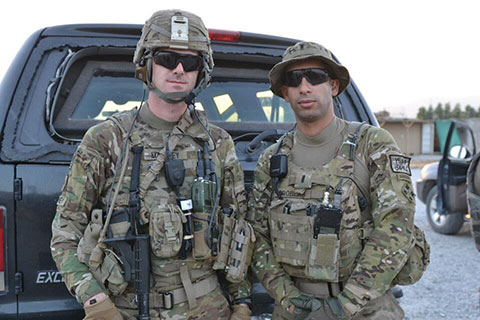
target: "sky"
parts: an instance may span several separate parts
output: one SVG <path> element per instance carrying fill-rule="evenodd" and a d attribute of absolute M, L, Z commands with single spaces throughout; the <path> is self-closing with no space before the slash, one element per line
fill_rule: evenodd
<path fill-rule="evenodd" d="M 453 107 L 457 102 L 463 106 L 470 104 L 477 110 L 480 106 L 480 18 L 480 2 L 475 0 L 414 0 L 392 1 L 386 0 L 284 1 L 276 0 L 209 1 L 187 0 L 170 2 L 165 0 L 156 1 L 144 0 L 140 1 L 106 0 L 59 1 L 55 0 L 31 1 L 18 0 L 3 2 L 0 12 L 1 48 L 0 80 L 24 41 L 36 30 L 52 25 L 83 23 L 124 23 L 143 24 L 156 10 L 177 8 L 193 12 L 200 16 L 208 28 L 242 31 L 266 34 L 317 42 L 331 50 L 348 70 L 373 112 L 386 110 L 395 117 L 415 117 L 419 107 L 449 102 Z"/>

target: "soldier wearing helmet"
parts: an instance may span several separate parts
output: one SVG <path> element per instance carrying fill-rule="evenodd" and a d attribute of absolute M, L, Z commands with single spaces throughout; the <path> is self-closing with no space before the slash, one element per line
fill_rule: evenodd
<path fill-rule="evenodd" d="M 69 290 L 84 307 L 87 319 L 250 319 L 249 285 L 245 278 L 253 244 L 253 228 L 245 221 L 246 201 L 242 170 L 236 156 L 233 141 L 227 132 L 208 123 L 206 115 L 193 107 L 195 95 L 208 86 L 213 66 L 213 57 L 207 30 L 199 16 L 180 10 L 163 10 L 155 13 L 145 24 L 134 54 L 135 76 L 148 88 L 148 99 L 140 108 L 115 114 L 104 122 L 89 129 L 77 150 L 57 204 L 57 212 L 52 225 L 52 254 Z M 140 281 L 145 279 L 138 268 L 145 260 L 142 267 L 148 264 L 147 297 L 139 293 Z M 141 238 L 148 241 L 149 253 L 143 256 L 134 242 Z M 232 257 L 229 253 L 241 240 L 243 250 Z M 226 278 L 226 291 L 220 288 L 217 272 Z M 222 291 L 227 292 L 232 308 Z M 135 263 L 130 263 L 129 257 L 135 257 Z"/>
<path fill-rule="evenodd" d="M 289 102 L 295 114 L 297 129 L 288 133 L 263 153 L 257 164 L 248 217 L 253 223 L 257 238 L 251 269 L 275 301 L 273 319 L 400 319 L 405 315 L 389 289 L 395 284 L 411 284 L 420 278 L 428 262 L 428 246 L 421 231 L 414 226 L 415 198 L 410 177 L 409 158 L 403 156 L 392 137 L 385 130 L 368 125 L 346 121 L 337 117 L 334 111 L 334 99 L 346 89 L 350 80 L 348 70 L 334 60 L 330 52 L 321 45 L 310 42 L 299 42 L 285 51 L 282 61 L 274 66 L 270 73 L 271 91 Z"/>

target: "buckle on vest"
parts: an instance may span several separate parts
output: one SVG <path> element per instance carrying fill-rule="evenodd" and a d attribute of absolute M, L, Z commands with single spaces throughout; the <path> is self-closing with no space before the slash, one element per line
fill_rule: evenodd
<path fill-rule="evenodd" d="M 166 309 L 170 310 L 173 308 L 174 304 L 174 296 L 172 291 L 160 291 L 162 292 L 158 292 L 162 295 L 163 301 L 163 308 Z"/>
<path fill-rule="evenodd" d="M 367 238 L 366 231 L 364 228 L 359 228 L 359 236 L 358 236 L 360 240 L 365 240 Z"/>

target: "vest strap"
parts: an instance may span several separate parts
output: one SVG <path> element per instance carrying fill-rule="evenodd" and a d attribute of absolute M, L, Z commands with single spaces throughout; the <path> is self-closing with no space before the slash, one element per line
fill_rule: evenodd
<path fill-rule="evenodd" d="M 160 152 L 158 156 L 154 162 L 150 167 L 144 178 L 143 178 L 139 188 L 139 193 L 142 203 L 148 188 L 158 175 L 163 167 L 165 163 L 166 157 L 166 145 Z M 170 150 L 174 150 L 181 138 L 181 134 L 183 134 L 193 122 L 190 109 L 187 108 L 186 112 L 172 131 L 169 143 Z M 140 217 L 144 223 L 148 223 L 147 210 L 143 204 L 140 209 Z"/>

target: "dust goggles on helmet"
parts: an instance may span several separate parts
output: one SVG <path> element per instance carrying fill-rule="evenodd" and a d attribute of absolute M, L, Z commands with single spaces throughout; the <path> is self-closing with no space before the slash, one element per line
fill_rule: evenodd
<path fill-rule="evenodd" d="M 327 71 L 323 69 L 317 68 L 308 68 L 306 69 L 299 69 L 286 72 L 284 78 L 284 82 L 283 80 L 284 85 L 291 87 L 295 87 L 299 86 L 303 78 L 305 77 L 307 81 L 313 85 L 317 85 L 323 83 L 327 81 L 329 76 Z"/>
<path fill-rule="evenodd" d="M 203 64 L 202 58 L 200 56 L 188 54 L 181 54 L 176 52 L 168 51 L 155 51 L 153 58 L 154 62 L 159 65 L 163 66 L 168 69 L 172 70 L 176 68 L 180 62 L 181 63 L 185 72 L 195 71 L 196 70 L 200 70 Z"/>

